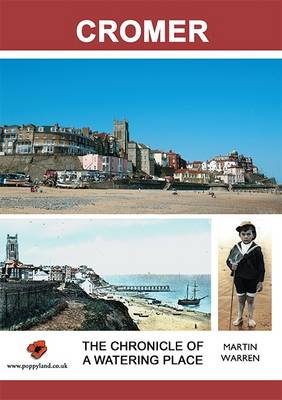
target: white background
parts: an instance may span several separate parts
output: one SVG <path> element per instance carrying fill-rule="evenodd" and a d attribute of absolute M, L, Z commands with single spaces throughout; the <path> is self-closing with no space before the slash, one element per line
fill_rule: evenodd
<path fill-rule="evenodd" d="M 211 218 L 213 223 L 212 242 L 212 332 L 74 332 L 38 332 L 34 331 L 16 332 L 0 331 L 0 361 L 1 379 L 22 380 L 38 379 L 71 380 L 145 380 L 231 380 L 277 380 L 282 378 L 280 361 L 282 329 L 281 316 L 282 270 L 281 259 L 281 239 L 282 215 L 259 215 L 272 226 L 272 316 L 272 331 L 263 332 L 259 331 L 217 331 L 218 278 L 217 255 L 217 230 L 230 216 L 234 221 L 234 216 L 222 215 L 223 216 L 198 215 L 199 218 Z M 164 366 L 160 365 L 152 366 L 81 366 L 85 353 L 81 342 L 85 340 L 105 340 L 109 342 L 113 340 L 181 340 L 185 342 L 192 340 L 203 340 L 205 344 L 204 351 L 204 366 Z M 273 58 L 282 59 L 282 51 L 127 51 L 0 51 L 0 58 L 129 58 L 181 58 L 186 59 L 199 58 L 203 59 L 226 58 Z M 223 350 L 223 343 L 257 343 L 261 361 L 249 363 L 223 363 L 219 357 Z M 40 362 L 46 364 L 59 364 L 68 363 L 68 369 L 40 369 L 36 371 L 26 370 L 9 369 L 5 366 L 9 363 L 32 365 Z M 26 348 L 28 344 L 37 340 L 45 340 L 48 348 L 46 354 L 38 361 L 32 359 Z M 161 216 L 158 218 L 197 218 L 193 215 Z M 132 214 L 122 216 L 100 216 L 100 218 L 131 218 Z M 251 215 L 243 216 L 237 215 L 238 220 L 253 220 Z M 42 215 L 33 216 L 29 215 L 27 218 L 42 218 Z M 11 216 L 11 218 L 26 218 L 25 216 Z M 99 216 L 88 215 L 84 217 L 99 218 Z M 143 218 L 146 216 L 139 216 L 135 218 Z M 59 216 L 46 216 L 50 218 Z M 257 214 L 252 217 L 257 219 Z"/>
<path fill-rule="evenodd" d="M 118 216 L 91 216 L 91 218 L 134 218 L 138 219 L 149 218 L 208 218 L 212 220 L 212 330 L 208 332 L 131 332 L 109 332 L 93 331 L 79 332 L 25 331 L 21 332 L 5 331 L 0 331 L 0 359 L 1 379 L 22 380 L 38 379 L 73 380 L 106 380 L 110 379 L 121 380 L 168 380 L 207 380 L 211 379 L 260 380 L 281 379 L 281 370 L 280 361 L 282 329 L 281 318 L 281 284 L 282 280 L 281 265 L 281 231 L 282 215 L 218 215 L 214 216 L 206 215 L 134 216 L 130 215 Z M 218 256 L 217 252 L 218 242 L 218 231 L 229 218 L 233 227 L 234 220 L 258 220 L 271 226 L 272 234 L 272 331 L 217 331 L 218 277 Z M 108 343 L 114 340 L 123 341 L 135 340 L 150 341 L 164 340 L 173 342 L 181 340 L 184 344 L 188 341 L 204 341 L 204 348 L 199 353 L 204 355 L 204 365 L 156 365 L 132 366 L 119 365 L 113 366 L 81 365 L 86 354 L 91 358 L 92 353 L 98 355 L 97 351 L 85 353 L 82 341 L 98 341 L 103 339 Z M 244 353 L 260 354 L 260 362 L 222 362 L 219 354 L 224 354 L 223 343 L 252 343 L 258 345 L 258 350 Z M 24 370 L 7 368 L 7 364 L 16 364 L 35 365 L 40 363 L 49 364 L 68 364 L 68 369 L 52 369 Z M 38 340 L 45 340 L 48 350 L 40 360 L 34 360 L 26 350 L 28 344 Z M 14 220 L 18 218 L 69 218 L 65 216 L 47 216 L 37 215 L 35 216 L 4 216 L 0 218 L 10 218 Z M 176 359 L 182 354 L 188 356 L 189 352 L 174 352 Z M 77 216 L 74 218 L 89 218 L 89 216 Z M 166 351 L 157 354 L 168 354 Z M 148 354 L 141 351 L 139 354 Z M 129 354 L 123 351 L 122 354 Z"/>

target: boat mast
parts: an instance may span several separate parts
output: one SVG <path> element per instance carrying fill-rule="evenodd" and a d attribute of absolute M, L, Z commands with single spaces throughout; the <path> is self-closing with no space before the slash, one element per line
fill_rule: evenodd
<path fill-rule="evenodd" d="M 193 296 L 194 296 L 193 299 L 196 299 L 197 297 L 197 286 L 198 288 L 196 281 L 194 281 Z"/>

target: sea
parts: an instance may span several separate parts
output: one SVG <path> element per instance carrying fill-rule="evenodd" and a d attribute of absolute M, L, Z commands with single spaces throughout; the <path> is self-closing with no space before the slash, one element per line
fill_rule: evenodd
<path fill-rule="evenodd" d="M 163 275 L 165 274 L 158 275 L 148 273 L 148 274 L 111 275 L 106 275 L 102 277 L 110 284 L 115 285 L 139 285 L 137 286 L 146 285 L 169 285 L 171 292 L 147 292 L 146 298 L 154 298 L 161 301 L 161 302 L 172 306 L 176 306 L 179 298 L 180 299 L 186 298 L 187 289 L 187 285 L 189 282 L 189 299 L 193 294 L 192 289 L 193 291 L 194 281 L 197 285 L 197 297 L 201 297 L 208 296 L 202 300 L 198 306 L 185 306 L 185 308 L 193 309 L 199 311 L 209 313 L 211 312 L 211 279 L 210 275 L 183 275 L 179 274 L 175 275 Z M 122 295 L 132 297 L 139 292 L 118 292 Z"/>

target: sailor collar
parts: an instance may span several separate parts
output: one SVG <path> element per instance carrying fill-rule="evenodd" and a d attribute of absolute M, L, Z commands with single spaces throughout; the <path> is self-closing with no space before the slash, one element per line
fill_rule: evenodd
<path fill-rule="evenodd" d="M 259 245 L 258 245 L 254 242 L 252 242 L 252 243 L 248 250 L 244 253 L 243 254 L 242 247 L 242 241 L 238 243 L 237 242 L 236 246 L 241 254 L 244 255 L 251 253 L 253 250 L 259 247 Z"/>

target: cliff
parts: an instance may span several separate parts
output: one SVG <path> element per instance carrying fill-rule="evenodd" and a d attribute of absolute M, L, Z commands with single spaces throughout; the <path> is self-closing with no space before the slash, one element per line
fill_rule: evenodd
<path fill-rule="evenodd" d="M 84 318 L 82 322 L 80 330 L 139 330 L 137 326 L 130 317 L 126 306 L 118 301 L 93 298 L 86 294 L 78 285 L 69 282 L 63 292 L 63 294 L 67 301 L 75 301 L 83 305 L 84 313 Z"/>
<path fill-rule="evenodd" d="M 44 174 L 48 169 L 55 170 L 82 170 L 83 168 L 78 156 L 64 155 L 53 155 L 33 154 L 31 155 L 10 155 L 0 156 L 0 172 L 5 173 L 9 173 L 24 172 L 25 174 L 30 175 L 32 179 L 42 180 Z"/>

